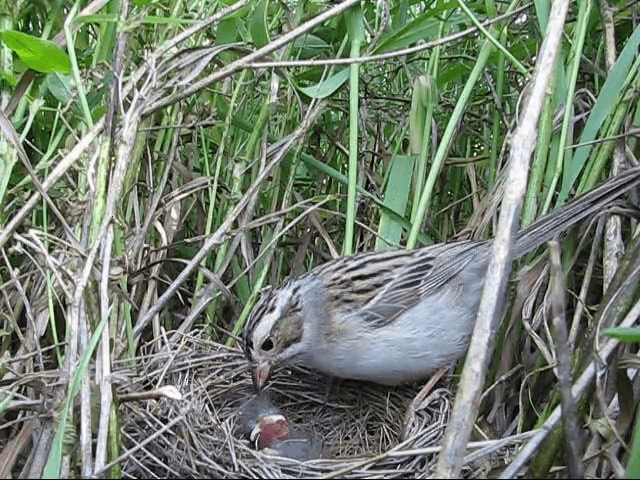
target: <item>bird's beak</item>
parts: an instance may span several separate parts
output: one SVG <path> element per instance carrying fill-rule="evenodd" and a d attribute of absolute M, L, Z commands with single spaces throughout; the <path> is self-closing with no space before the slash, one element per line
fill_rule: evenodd
<path fill-rule="evenodd" d="M 256 390 L 260 391 L 263 387 L 268 379 L 270 375 L 271 369 L 271 364 L 268 362 L 262 362 L 258 364 L 253 373 L 253 379 Z"/>

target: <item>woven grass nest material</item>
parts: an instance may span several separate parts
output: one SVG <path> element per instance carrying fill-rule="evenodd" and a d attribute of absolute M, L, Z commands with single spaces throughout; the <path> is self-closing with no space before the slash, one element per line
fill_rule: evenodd
<path fill-rule="evenodd" d="M 426 477 L 432 473 L 437 457 L 436 451 L 449 418 L 451 395 L 447 388 L 437 387 L 418 405 L 401 443 L 403 417 L 421 385 L 388 387 L 360 382 L 342 381 L 328 385 L 328 377 L 301 369 L 281 369 L 275 372 L 268 390 L 274 404 L 281 408 L 290 423 L 314 434 L 324 443 L 324 458 L 302 462 L 270 455 L 256 449 L 240 430 L 238 420 L 239 409 L 254 393 L 248 364 L 241 351 L 205 340 L 201 334 L 192 334 L 175 345 L 144 348 L 141 356 L 118 365 L 114 377 L 121 379 L 117 391 L 121 399 L 119 416 L 122 423 L 122 475 L 134 478 L 236 478 L 240 477 L 281 478 L 320 477 L 369 478 Z M 465 477 L 485 476 L 489 459 L 505 453 L 505 446 L 479 455 L 464 466 Z M 173 385 L 183 399 L 161 397 L 147 400 L 131 400 L 133 394 Z"/>

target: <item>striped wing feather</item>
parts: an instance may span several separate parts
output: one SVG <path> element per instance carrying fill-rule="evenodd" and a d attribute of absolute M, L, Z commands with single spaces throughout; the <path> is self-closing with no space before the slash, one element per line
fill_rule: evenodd
<path fill-rule="evenodd" d="M 386 325 L 407 309 L 413 306 L 445 285 L 481 252 L 486 252 L 486 242 L 464 241 L 447 244 L 440 244 L 413 250 L 400 250 L 359 254 L 334 260 L 314 270 L 311 274 L 322 275 L 329 297 L 326 304 L 333 306 L 336 313 L 350 313 L 355 308 L 361 309 L 360 314 L 374 326 L 379 327 Z"/>

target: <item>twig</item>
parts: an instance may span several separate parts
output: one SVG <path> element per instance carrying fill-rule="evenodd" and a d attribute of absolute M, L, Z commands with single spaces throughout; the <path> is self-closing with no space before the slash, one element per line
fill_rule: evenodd
<path fill-rule="evenodd" d="M 139 67 L 131 76 L 128 82 L 122 89 L 121 99 L 130 94 L 143 76 L 148 73 L 165 53 L 190 35 L 219 20 L 247 4 L 247 0 L 239 0 L 227 7 L 220 10 L 210 17 L 186 29 L 179 35 L 159 47 L 148 57 L 147 62 Z M 103 115 L 93 126 L 55 166 L 47 178 L 41 184 L 41 190 L 46 192 L 53 187 L 66 172 L 70 168 L 81 158 L 92 143 L 102 132 L 105 125 L 105 118 Z M 40 192 L 36 190 L 20 209 L 0 230 L 0 248 L 6 243 L 13 233 L 41 200 Z M 5 112 L 12 112 L 21 97 L 20 87 L 24 82 L 25 88 L 31 81 L 33 72 L 29 71 L 23 77 L 10 103 Z M 89 14 L 100 8 L 105 4 L 105 0 L 96 0 L 81 11 L 79 15 Z"/>
<path fill-rule="evenodd" d="M 415 456 L 424 456 L 437 453 L 442 450 L 443 446 L 433 446 L 431 447 L 409 449 L 392 449 L 375 456 L 366 459 L 361 462 L 351 464 L 349 466 L 322 476 L 323 479 L 332 478 L 338 478 L 347 473 L 362 467 L 379 461 L 386 458 L 393 458 Z M 465 456 L 465 464 L 483 457 L 499 449 L 514 443 L 525 441 L 538 433 L 538 430 L 533 430 L 499 439 L 470 442 L 467 446 L 468 449 L 479 449 Z"/>
<path fill-rule="evenodd" d="M 41 184 L 43 191 L 47 191 L 52 188 L 71 166 L 80 159 L 94 139 L 100 134 L 104 125 L 104 117 L 98 121 L 94 125 L 86 134 L 83 138 L 78 141 L 67 155 L 66 155 L 58 162 L 49 175 Z M 4 245 L 18 227 L 30 213 L 33 208 L 38 204 L 41 199 L 41 194 L 35 190 L 29 198 L 20 209 L 4 226 L 0 231 L 0 248 Z"/>
<path fill-rule="evenodd" d="M 17 460 L 26 446 L 31 444 L 33 433 L 38 423 L 38 421 L 34 418 L 25 423 L 15 437 L 9 439 L 3 447 L 2 451 L 0 451 L 0 478 L 11 478 L 12 470 L 15 466 Z"/>
<path fill-rule="evenodd" d="M 107 321 L 101 337 L 98 356 L 96 360 L 97 380 L 100 390 L 100 405 L 94 467 L 94 471 L 100 470 L 105 464 L 107 460 L 107 448 L 109 428 L 109 421 L 112 404 L 111 365 L 110 348 L 110 333 L 109 322 Z M 100 313 L 103 320 L 109 316 L 109 271 L 106 267 L 102 269 L 100 283 Z M 112 225 L 107 230 L 102 249 L 102 266 L 110 265 L 114 234 Z"/>
<path fill-rule="evenodd" d="M 216 231 L 207 239 L 199 250 L 152 307 L 147 311 L 145 315 L 138 318 L 134 330 L 134 342 L 137 344 L 144 329 L 152 318 L 159 312 L 198 266 L 209 252 L 223 241 L 229 233 L 233 224 L 250 202 L 252 197 L 257 194 L 262 184 L 268 177 L 273 169 L 279 164 L 293 144 L 307 132 L 309 126 L 319 113 L 323 103 L 319 103 L 315 108 L 309 109 L 301 126 L 290 136 L 288 141 L 276 156 L 258 176 Z"/>
<path fill-rule="evenodd" d="M 107 464 L 101 469 L 96 469 L 93 476 L 90 478 L 99 478 L 109 469 L 137 451 L 160 436 L 166 431 L 170 429 L 179 422 L 184 421 L 184 415 L 179 415 L 171 420 L 156 431 L 145 440 L 116 458 Z"/>
<path fill-rule="evenodd" d="M 281 68 L 331 66 L 342 65 L 347 66 L 351 64 L 361 64 L 399 58 L 434 48 L 460 39 L 470 35 L 478 31 L 479 27 L 473 26 L 463 30 L 432 41 L 423 42 L 418 45 L 379 54 L 345 58 L 322 58 L 299 60 L 277 61 L 258 61 L 247 64 L 247 67 L 256 69 L 263 68 Z M 487 20 L 480 25 L 487 27 L 518 15 L 527 10 L 531 7 L 531 2 L 526 3 L 510 12 L 502 14 Z"/>
<path fill-rule="evenodd" d="M 520 209 L 525 192 L 529 162 L 536 140 L 536 128 L 547 87 L 555 67 L 555 60 L 564 28 L 564 24 L 569 4 L 568 0 L 559 0 L 553 3 L 545 38 L 537 60 L 530 95 L 511 145 L 505 193 L 490 261 L 470 347 L 467 356 L 450 423 L 447 429 L 435 476 L 442 478 L 458 478 L 465 450 L 477 413 L 482 388 L 493 349 L 493 342 L 498 321 L 503 310 L 507 282 L 511 269 L 511 250 L 514 234 L 517 229 Z"/>
<path fill-rule="evenodd" d="M 570 355 L 566 323 L 565 306 L 565 281 L 561 263 L 560 247 L 557 240 L 548 241 L 550 253 L 551 304 L 554 342 L 556 351 L 557 367 L 557 373 L 562 400 L 562 413 L 564 420 L 564 438 L 567 449 L 566 453 L 570 478 L 584 478 L 584 467 L 581 461 L 583 449 L 583 444 L 577 418 L 575 401 L 571 393 L 572 380 L 570 366 Z"/>
<path fill-rule="evenodd" d="M 296 38 L 331 18 L 336 16 L 355 5 L 360 3 L 360 0 L 345 0 L 336 5 L 283 35 L 275 40 L 218 70 L 206 77 L 194 82 L 187 88 L 180 90 L 153 103 L 145 109 L 144 114 L 148 115 L 164 107 L 177 102 L 236 72 L 244 68 L 253 61 L 279 49 L 283 46 L 291 42 Z"/>
<path fill-rule="evenodd" d="M 624 244 L 622 240 L 621 227 L 621 219 L 619 215 L 612 215 L 607 219 L 605 231 L 605 240 L 603 248 L 603 289 L 605 292 L 618 267 L 618 260 L 624 252 Z M 614 28 L 613 11 L 607 0 L 600 0 L 600 9 L 603 20 L 605 43 L 605 56 L 607 68 L 607 72 L 610 74 L 616 62 L 615 32 Z M 612 174 L 615 175 L 625 168 L 626 163 L 625 158 L 625 139 L 617 139 L 613 154 L 613 159 Z"/>
<path fill-rule="evenodd" d="M 557 406 L 536 435 L 530 441 L 518 454 L 509 466 L 504 471 L 500 477 L 506 479 L 514 478 L 525 464 L 536 452 L 542 443 L 546 438 L 558 424 L 561 418 L 561 407 Z M 592 361 L 574 384 L 571 393 L 574 398 L 579 398 L 590 385 L 594 379 L 596 372 L 596 362 Z M 619 344 L 619 340 L 615 339 L 610 339 L 603 342 L 599 353 L 602 361 L 606 362 Z M 638 301 L 624 318 L 620 325 L 622 327 L 629 327 L 633 326 L 640 316 L 640 301 Z"/>
<path fill-rule="evenodd" d="M 602 220 L 597 222 L 596 230 L 589 254 L 589 258 L 584 267 L 584 272 L 577 300 L 569 333 L 569 342 L 572 347 L 575 345 L 585 308 L 587 295 L 592 280 L 593 272 L 598 254 L 600 250 L 599 246 L 602 238 L 603 224 Z"/>

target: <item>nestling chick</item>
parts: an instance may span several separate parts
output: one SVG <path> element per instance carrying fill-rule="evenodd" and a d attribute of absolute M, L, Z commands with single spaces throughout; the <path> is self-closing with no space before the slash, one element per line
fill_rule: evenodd
<path fill-rule="evenodd" d="M 242 406 L 240 410 L 239 421 L 244 433 L 258 449 L 264 449 L 268 453 L 302 461 L 322 457 L 322 448 L 320 442 L 306 432 L 290 426 L 282 411 L 274 405 L 266 394 L 262 393 L 253 397 Z"/>

